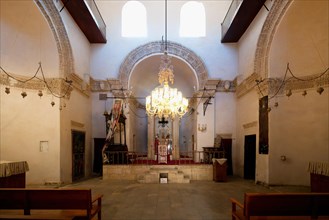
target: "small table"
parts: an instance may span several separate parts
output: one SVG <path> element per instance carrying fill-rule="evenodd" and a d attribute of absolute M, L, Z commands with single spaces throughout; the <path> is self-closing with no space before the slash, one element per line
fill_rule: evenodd
<path fill-rule="evenodd" d="M 167 164 L 167 154 L 168 156 L 167 149 L 167 145 L 158 145 L 158 163 L 163 163 Z"/>
<path fill-rule="evenodd" d="M 29 169 L 27 162 L 25 161 L 14 162 L 10 161 L 0 161 L 0 188 L 25 188 L 26 184 L 26 173 Z"/>

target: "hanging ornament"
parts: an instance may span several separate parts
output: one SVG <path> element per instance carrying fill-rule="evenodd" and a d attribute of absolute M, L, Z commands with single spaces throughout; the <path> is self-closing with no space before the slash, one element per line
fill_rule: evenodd
<path fill-rule="evenodd" d="M 41 98 L 43 95 L 42 91 L 40 89 L 38 92 L 38 96 Z"/>
<path fill-rule="evenodd" d="M 279 106 L 278 102 L 275 102 L 274 106 L 277 107 Z"/>
<path fill-rule="evenodd" d="M 21 94 L 21 95 L 24 99 L 27 95 L 27 94 L 24 90 Z"/>
<path fill-rule="evenodd" d="M 60 112 L 62 110 L 62 106 L 60 106 L 59 108 Z"/>
<path fill-rule="evenodd" d="M 324 90 L 324 88 L 323 87 L 319 87 L 317 90 L 317 92 L 321 95 Z"/>
<path fill-rule="evenodd" d="M 304 97 L 307 95 L 307 91 L 305 89 L 302 94 Z"/>
<path fill-rule="evenodd" d="M 10 87 L 5 87 L 5 93 L 8 94 L 10 93 Z"/>
<path fill-rule="evenodd" d="M 292 91 L 290 89 L 286 92 L 286 96 L 289 97 L 292 95 Z"/>
<path fill-rule="evenodd" d="M 54 100 L 53 102 L 52 100 L 51 105 L 54 106 L 55 104 Z"/>

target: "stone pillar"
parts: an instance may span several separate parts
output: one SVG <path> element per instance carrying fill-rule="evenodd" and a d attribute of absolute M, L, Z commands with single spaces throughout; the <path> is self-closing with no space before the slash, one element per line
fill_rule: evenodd
<path fill-rule="evenodd" d="M 173 151 L 172 155 L 173 159 L 179 159 L 180 156 L 179 151 L 179 127 L 180 119 L 177 117 L 175 117 L 172 122 L 172 136 Z"/>
<path fill-rule="evenodd" d="M 154 159 L 154 145 L 155 135 L 154 133 L 155 129 L 154 125 L 155 119 L 152 115 L 152 117 L 148 116 L 148 125 L 147 136 L 148 142 L 147 140 L 148 152 L 148 159 Z"/>

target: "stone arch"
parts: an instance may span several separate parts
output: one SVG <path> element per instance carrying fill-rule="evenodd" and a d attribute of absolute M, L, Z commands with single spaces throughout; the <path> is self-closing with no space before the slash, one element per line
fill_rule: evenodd
<path fill-rule="evenodd" d="M 58 10 L 55 5 L 54 1 L 33 0 L 47 21 L 55 39 L 58 51 L 59 57 L 59 73 L 61 77 L 66 77 L 74 73 L 73 57 L 70 42 L 65 27 Z"/>
<path fill-rule="evenodd" d="M 129 53 L 124 60 L 120 67 L 119 74 L 119 79 L 123 87 L 127 89 L 128 85 L 129 77 L 135 65 L 144 58 L 153 54 L 163 53 L 163 41 L 154 41 L 156 42 L 151 42 L 138 47 Z M 203 88 L 208 78 L 208 73 L 202 59 L 198 56 L 192 51 L 185 47 L 177 43 L 171 42 L 169 41 L 167 45 L 168 50 L 168 54 L 180 58 L 190 65 L 195 72 L 197 77 L 198 83 L 198 88 Z"/>
<path fill-rule="evenodd" d="M 257 76 L 261 76 L 268 79 L 268 58 L 271 45 L 275 32 L 283 16 L 292 2 L 291 0 L 279 0 L 273 2 L 273 5 L 265 21 L 258 39 L 254 62 L 254 72 Z"/>

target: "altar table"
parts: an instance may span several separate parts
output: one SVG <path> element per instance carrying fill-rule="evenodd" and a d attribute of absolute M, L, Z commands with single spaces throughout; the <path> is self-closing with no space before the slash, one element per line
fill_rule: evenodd
<path fill-rule="evenodd" d="M 26 173 L 29 169 L 28 165 L 26 161 L 20 161 L 16 162 L 10 161 L 0 161 L 0 188 L 25 188 L 26 182 Z"/>

